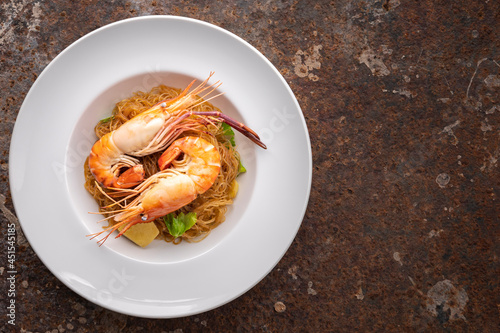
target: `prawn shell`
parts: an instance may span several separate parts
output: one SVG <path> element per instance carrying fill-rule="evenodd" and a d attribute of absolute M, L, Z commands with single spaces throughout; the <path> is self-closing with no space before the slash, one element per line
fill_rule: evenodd
<path fill-rule="evenodd" d="M 181 174 L 168 178 L 159 180 L 158 184 L 151 188 L 146 194 L 142 200 L 142 207 L 144 208 L 144 212 L 148 215 L 154 216 L 154 218 L 160 217 L 168 214 L 190 203 L 196 198 L 198 194 L 196 190 L 195 185 L 189 176 Z"/>
<path fill-rule="evenodd" d="M 172 155 L 176 156 L 182 153 L 188 156 L 189 162 L 185 165 L 174 166 L 173 169 L 176 169 L 188 175 L 196 185 L 198 194 L 204 193 L 213 185 L 220 171 L 221 159 L 220 155 L 216 147 L 207 141 L 199 137 L 188 136 L 177 140 L 160 156 L 158 163 L 161 169 L 168 168 L 173 157 Z M 172 154 L 172 151 L 176 151 L 178 154 Z"/>

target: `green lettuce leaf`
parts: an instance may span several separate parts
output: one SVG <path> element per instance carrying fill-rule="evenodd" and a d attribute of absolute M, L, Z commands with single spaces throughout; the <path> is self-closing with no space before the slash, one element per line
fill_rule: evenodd
<path fill-rule="evenodd" d="M 234 148 L 236 146 L 235 141 L 235 134 L 231 126 L 225 123 L 220 123 L 222 124 L 223 134 L 229 141 Z M 243 173 L 247 171 L 245 167 L 242 164 L 240 159 L 238 169 L 238 174 Z"/>
<path fill-rule="evenodd" d="M 238 169 L 238 174 L 243 173 L 247 171 L 245 167 L 242 164 L 240 159 Z"/>
<path fill-rule="evenodd" d="M 235 142 L 235 134 L 233 130 L 230 125 L 226 124 L 227 123 L 222 123 L 223 135 L 225 135 L 228 139 L 233 147 L 236 145 Z"/>
<path fill-rule="evenodd" d="M 100 120 L 100 123 L 106 123 L 110 121 L 115 117 L 113 115 L 111 116 Z"/>
<path fill-rule="evenodd" d="M 163 219 L 168 229 L 170 234 L 174 237 L 180 237 L 196 223 L 197 219 L 196 213 L 192 212 L 185 214 L 181 212 L 176 218 L 173 213 L 171 213 L 163 217 Z"/>

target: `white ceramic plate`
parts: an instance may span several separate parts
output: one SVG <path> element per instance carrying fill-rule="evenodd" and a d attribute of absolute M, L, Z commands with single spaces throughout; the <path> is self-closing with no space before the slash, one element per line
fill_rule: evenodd
<path fill-rule="evenodd" d="M 264 278 L 283 256 L 295 237 L 306 210 L 311 186 L 312 164 L 309 136 L 301 110 L 289 86 L 269 61 L 245 41 L 223 29 L 204 22 L 186 18 L 167 16 L 150 16 L 121 21 L 101 28 L 83 37 L 58 55 L 41 74 L 29 92 L 19 113 L 12 138 L 10 154 L 10 183 L 15 208 L 24 232 L 32 247 L 51 272 L 71 289 L 96 304 L 121 313 L 150 318 L 166 318 L 186 316 L 210 310 L 237 298 Z M 216 106 L 256 130 L 269 149 L 263 150 L 238 133 L 236 139 L 247 172 L 239 177 L 240 191 L 223 224 L 200 243 L 183 243 L 177 246 L 156 240 L 144 250 L 123 237 L 117 239 L 111 238 L 101 247 L 84 236 L 102 229 L 96 222 L 100 216 L 87 214 L 98 208 L 83 187 L 83 163 L 96 139 L 93 133 L 94 123 L 110 114 L 114 103 L 138 90 L 147 90 L 161 83 L 182 88 L 193 79 L 204 80 L 211 71 L 215 71 L 214 80 L 221 80 L 223 96 L 213 101 Z"/>

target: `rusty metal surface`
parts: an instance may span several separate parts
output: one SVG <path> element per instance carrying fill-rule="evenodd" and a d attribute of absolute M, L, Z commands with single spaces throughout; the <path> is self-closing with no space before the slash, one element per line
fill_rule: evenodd
<path fill-rule="evenodd" d="M 132 0 L 67 2 L 63 1 L 4 0 L 0 7 L 0 73 L 1 97 L 0 138 L 0 210 L 2 255 L 0 259 L 1 297 L 4 301 L 11 285 L 7 271 L 8 224 L 18 224 L 9 191 L 8 172 L 10 136 L 22 101 L 39 74 L 59 52 L 84 35 L 103 25 L 130 17 L 159 14 L 179 15 L 203 20 L 233 32 L 257 48 L 278 68 L 296 95 L 309 127 L 313 156 L 313 185 L 309 205 L 299 233 L 283 259 L 258 285 L 234 301 L 215 310 L 189 317 L 169 320 L 149 320 L 113 313 L 81 298 L 56 279 L 42 263 L 18 230 L 16 248 L 17 258 L 15 326 L 9 324 L 7 304 L 0 302 L 0 330 L 27 332 L 223 332 L 351 332 L 355 331 L 408 332 L 496 332 L 500 326 L 499 253 L 499 156 L 500 85 L 499 20 L 499 1 L 407 1 L 403 0 L 314 2 L 308 1 L 257 2 L 253 1 L 152 1 Z"/>

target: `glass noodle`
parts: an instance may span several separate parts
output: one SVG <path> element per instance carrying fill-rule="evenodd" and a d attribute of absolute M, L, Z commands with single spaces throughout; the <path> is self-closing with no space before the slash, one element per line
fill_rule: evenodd
<path fill-rule="evenodd" d="M 177 244 L 184 240 L 190 242 L 203 240 L 214 228 L 224 222 L 227 205 L 232 204 L 234 191 L 232 191 L 239 168 L 239 155 L 225 135 L 224 130 L 220 123 L 204 125 L 202 131 L 186 131 L 179 137 L 190 136 L 199 136 L 211 143 L 218 149 L 221 157 L 221 168 L 216 180 L 210 189 L 197 197 L 194 201 L 178 210 L 173 214 L 195 212 L 197 216 L 197 223 L 179 238 L 171 236 L 162 218 L 158 218 L 154 222 L 160 232 L 157 238 Z M 103 119 L 95 127 L 95 132 L 98 138 L 116 129 L 133 117 L 145 111 L 160 101 L 173 98 L 180 94 L 182 90 L 161 85 L 148 92 L 137 92 L 132 96 L 117 103 L 110 118 Z M 100 212 L 106 217 L 110 214 L 105 211 L 112 211 L 117 207 L 101 208 L 114 203 L 105 196 L 98 187 L 99 186 L 91 172 L 90 172 L 87 160 L 84 167 L 85 179 L 85 188 L 93 196 L 100 208 Z M 163 151 L 157 153 L 138 158 L 144 167 L 146 178 L 160 171 L 157 162 Z M 221 111 L 209 103 L 205 102 L 193 108 L 194 111 Z M 114 220 L 110 218 L 108 227 L 112 225 Z"/>

